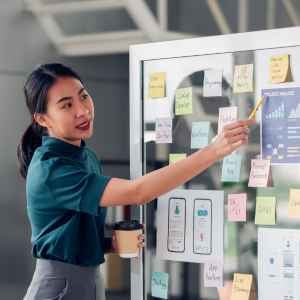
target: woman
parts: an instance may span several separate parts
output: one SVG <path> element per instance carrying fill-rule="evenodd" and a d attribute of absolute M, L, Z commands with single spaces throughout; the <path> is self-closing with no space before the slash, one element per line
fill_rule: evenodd
<path fill-rule="evenodd" d="M 91 137 L 93 133 L 94 107 L 92 99 L 79 76 L 72 69 L 60 64 L 45 64 L 37 67 L 29 76 L 24 87 L 26 103 L 33 121 L 23 135 L 17 151 L 20 165 L 20 173 L 26 180 L 27 211 L 32 231 L 32 255 L 37 258 L 34 275 L 25 297 L 26 300 L 39 299 L 75 299 L 86 300 L 96 299 L 96 293 L 104 297 L 104 289 L 97 292 L 95 284 L 98 266 L 104 262 L 105 245 L 103 232 L 106 207 L 120 205 L 142 205 L 171 190 L 189 180 L 206 169 L 216 161 L 229 154 L 248 141 L 248 127 L 253 121 L 240 121 L 225 127 L 222 133 L 206 148 L 198 151 L 183 160 L 133 180 L 128 180 L 104 176 L 96 156 L 93 151 L 86 147 L 85 140 Z"/>

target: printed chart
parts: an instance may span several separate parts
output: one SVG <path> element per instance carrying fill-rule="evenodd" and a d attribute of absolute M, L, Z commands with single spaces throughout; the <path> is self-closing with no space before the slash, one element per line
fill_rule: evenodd
<path fill-rule="evenodd" d="M 288 88 L 270 89 L 262 90 L 262 94 L 265 98 L 262 113 L 261 133 L 262 141 L 261 148 L 263 158 L 271 160 L 271 164 L 289 164 L 300 163 L 300 87 L 296 87 L 292 88 Z"/>

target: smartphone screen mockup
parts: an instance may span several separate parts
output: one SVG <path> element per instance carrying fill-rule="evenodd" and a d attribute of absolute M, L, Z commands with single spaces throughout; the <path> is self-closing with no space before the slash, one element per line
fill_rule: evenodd
<path fill-rule="evenodd" d="M 168 251 L 173 252 L 185 252 L 185 244 L 186 222 L 186 200 L 183 198 L 169 198 L 168 221 Z"/>
<path fill-rule="evenodd" d="M 194 199 L 193 222 L 193 252 L 196 254 L 203 254 L 208 255 L 212 253 L 212 201 L 209 199 Z"/>

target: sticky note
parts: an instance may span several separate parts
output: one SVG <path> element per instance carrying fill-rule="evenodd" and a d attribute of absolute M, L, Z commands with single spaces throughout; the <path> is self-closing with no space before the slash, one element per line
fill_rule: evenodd
<path fill-rule="evenodd" d="M 218 134 L 222 132 L 224 126 L 228 124 L 232 123 L 236 121 L 238 116 L 238 108 L 235 106 L 231 106 L 233 107 L 223 107 L 219 108 L 219 112 L 218 127 Z"/>
<path fill-rule="evenodd" d="M 299 218 L 300 216 L 300 189 L 290 189 L 289 194 L 288 212 L 288 216 L 292 218 L 297 217 L 295 218 Z"/>
<path fill-rule="evenodd" d="M 209 97 L 222 96 L 222 70 L 212 69 L 207 69 L 209 70 L 205 70 L 204 74 L 203 91 L 203 96 L 205 97 Z"/>
<path fill-rule="evenodd" d="M 253 64 L 245 64 L 243 65 L 236 65 L 234 71 L 233 93 L 238 93 L 253 92 Z"/>
<path fill-rule="evenodd" d="M 222 169 L 222 176 L 221 181 L 224 182 L 239 182 L 240 180 L 240 174 L 242 157 L 240 153 L 236 152 L 235 152 L 230 155 L 226 156 L 223 160 Z"/>
<path fill-rule="evenodd" d="M 203 148 L 207 146 L 209 142 L 210 124 L 210 122 L 206 121 L 201 121 L 197 122 L 193 122 L 192 124 L 191 137 L 191 149 L 198 149 Z"/>
<path fill-rule="evenodd" d="M 239 194 L 229 194 L 228 197 L 228 220 L 233 222 L 246 221 L 246 216 L 247 194 L 245 193 L 241 193 Z"/>
<path fill-rule="evenodd" d="M 250 187 L 267 187 L 268 185 L 269 178 L 270 174 L 270 160 L 256 159 L 252 159 L 251 162 L 251 167 L 248 185 Z"/>
<path fill-rule="evenodd" d="M 211 263 L 205 263 L 204 266 L 204 287 L 223 287 L 223 264 L 218 262 L 214 263 L 213 262 Z"/>
<path fill-rule="evenodd" d="M 274 197 L 257 197 L 256 200 L 255 224 L 262 225 L 274 225 L 276 222 L 276 198 Z"/>
<path fill-rule="evenodd" d="M 278 83 L 282 83 L 292 81 L 292 77 L 290 65 L 290 55 L 286 54 L 282 55 L 271 56 L 270 60 L 270 82 L 273 83 L 277 84 Z"/>
<path fill-rule="evenodd" d="M 149 98 L 162 98 L 166 96 L 166 73 L 164 72 L 158 72 L 150 74 L 149 79 Z"/>
<path fill-rule="evenodd" d="M 175 109 L 175 115 L 183 115 L 192 114 L 193 112 L 193 100 L 192 87 L 187 87 L 189 88 L 181 88 L 176 90 Z"/>
<path fill-rule="evenodd" d="M 160 119 L 156 119 L 156 127 L 155 125 L 156 136 L 155 141 L 156 139 L 156 143 L 172 143 L 172 118 L 158 118 Z"/>
<path fill-rule="evenodd" d="M 149 122 L 155 122 L 157 118 L 164 118 L 171 117 L 173 113 L 172 110 L 173 110 L 173 106 L 170 100 L 166 98 L 158 98 L 156 99 L 149 99 L 146 101 L 144 101 L 144 120 L 146 123 Z"/>
<path fill-rule="evenodd" d="M 231 295 L 230 300 L 249 300 L 253 284 L 253 276 L 250 274 L 248 274 L 234 273 L 234 276 Z"/>
<path fill-rule="evenodd" d="M 170 153 L 169 156 L 169 164 L 171 164 L 186 158 L 186 154 L 184 153 Z"/>
<path fill-rule="evenodd" d="M 167 273 L 161 272 L 154 272 L 152 273 L 151 284 L 151 293 L 152 297 L 154 297 L 164 299 L 168 299 L 168 286 L 169 276 Z"/>

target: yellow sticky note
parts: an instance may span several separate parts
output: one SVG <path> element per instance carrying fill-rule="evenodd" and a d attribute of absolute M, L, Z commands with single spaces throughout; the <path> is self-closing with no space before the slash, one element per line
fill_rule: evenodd
<path fill-rule="evenodd" d="M 231 295 L 230 300 L 249 300 L 252 287 L 253 277 L 251 274 L 248 274 L 234 273 L 234 277 L 233 282 Z"/>
<path fill-rule="evenodd" d="M 255 220 L 255 224 L 262 225 L 274 225 L 276 222 L 276 198 L 274 197 L 257 197 L 256 200 L 256 209 Z"/>
<path fill-rule="evenodd" d="M 193 100 L 192 87 L 187 87 L 189 88 L 181 88 L 176 90 L 175 112 L 175 115 L 183 115 L 192 114 L 193 112 Z"/>
<path fill-rule="evenodd" d="M 235 68 L 234 73 L 233 92 L 236 93 L 240 93 L 253 92 L 253 64 L 245 64 L 243 65 L 236 65 Z"/>
<path fill-rule="evenodd" d="M 273 83 L 282 83 L 292 81 L 292 77 L 290 65 L 290 55 L 286 54 L 282 55 L 272 56 L 270 59 L 270 82 Z"/>
<path fill-rule="evenodd" d="M 288 212 L 288 216 L 292 218 L 296 217 L 300 217 L 300 189 L 290 189 L 289 195 Z"/>
<path fill-rule="evenodd" d="M 166 73 L 164 72 L 158 72 L 150 74 L 149 83 L 149 98 L 162 98 L 166 96 Z"/>
<path fill-rule="evenodd" d="M 185 158 L 186 158 L 187 155 L 184 153 L 172 153 L 170 154 L 169 155 L 169 164 L 172 164 L 176 162 Z"/>

